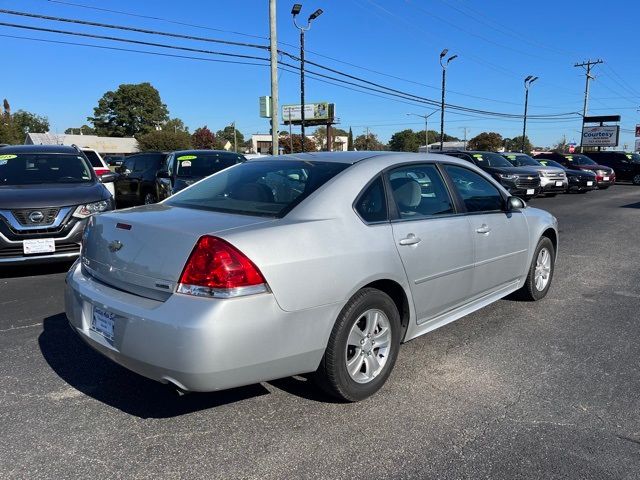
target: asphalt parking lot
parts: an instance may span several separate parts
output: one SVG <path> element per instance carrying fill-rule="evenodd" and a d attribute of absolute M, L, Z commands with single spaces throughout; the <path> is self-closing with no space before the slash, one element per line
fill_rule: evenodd
<path fill-rule="evenodd" d="M 609 190 L 534 200 L 531 204 L 551 211 L 560 221 L 560 251 L 554 283 L 546 300 L 532 304 L 506 299 L 403 346 L 393 374 L 379 395 L 358 404 L 336 404 L 307 385 L 303 378 L 291 378 L 218 393 L 178 396 L 166 387 L 136 375 L 108 361 L 84 345 L 68 327 L 63 310 L 64 272 L 69 265 L 0 270 L 0 478 L 264 478 L 545 478 L 638 479 L 640 471 L 640 188 L 619 184 Z"/>

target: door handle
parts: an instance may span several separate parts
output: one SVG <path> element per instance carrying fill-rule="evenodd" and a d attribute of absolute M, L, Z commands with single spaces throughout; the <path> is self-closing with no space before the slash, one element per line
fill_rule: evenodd
<path fill-rule="evenodd" d="M 491 232 L 491 228 L 487 225 L 486 224 L 482 224 L 479 228 L 476 229 L 476 232 L 480 234 L 484 234 L 487 235 Z"/>
<path fill-rule="evenodd" d="M 399 244 L 403 246 L 412 245 L 418 244 L 422 240 L 420 238 L 416 236 L 412 233 L 409 233 L 406 238 L 399 240 Z"/>

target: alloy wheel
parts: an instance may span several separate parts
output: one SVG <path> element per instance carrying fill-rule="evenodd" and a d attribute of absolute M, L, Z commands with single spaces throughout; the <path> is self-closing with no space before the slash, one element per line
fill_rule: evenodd
<path fill-rule="evenodd" d="M 345 360 L 347 370 L 350 376 L 355 382 L 363 384 L 372 381 L 384 368 L 390 353 L 392 339 L 390 322 L 385 313 L 377 309 L 371 309 L 364 312 L 352 326 L 347 340 Z"/>
<path fill-rule="evenodd" d="M 537 256 L 534 277 L 535 288 L 539 291 L 543 291 L 546 287 L 549 281 L 551 274 L 551 254 L 547 248 L 542 248 Z"/>

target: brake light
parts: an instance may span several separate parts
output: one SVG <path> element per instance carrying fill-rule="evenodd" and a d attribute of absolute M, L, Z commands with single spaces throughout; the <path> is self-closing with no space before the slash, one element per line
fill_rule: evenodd
<path fill-rule="evenodd" d="M 94 170 L 97 176 L 101 176 L 107 173 L 111 173 L 110 169 L 106 168 L 96 167 L 98 168 L 94 168 Z"/>
<path fill-rule="evenodd" d="M 241 252 L 230 244 L 219 238 L 207 235 L 200 238 L 189 257 L 181 275 L 177 289 L 178 293 L 200 296 L 226 298 L 266 292 L 267 288 L 265 279 L 255 264 Z"/>

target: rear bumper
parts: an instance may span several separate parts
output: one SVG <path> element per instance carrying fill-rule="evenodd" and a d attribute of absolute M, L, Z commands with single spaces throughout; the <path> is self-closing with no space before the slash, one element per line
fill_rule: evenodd
<path fill-rule="evenodd" d="M 84 274 L 77 263 L 68 273 L 65 294 L 65 308 L 70 324 L 89 345 L 117 363 L 141 375 L 163 383 L 172 383 L 187 391 L 214 391 L 309 372 L 316 370 L 324 353 L 332 325 L 340 308 L 337 304 L 296 312 L 286 312 L 280 309 L 272 294 L 260 294 L 233 299 L 213 299 L 174 294 L 165 302 L 148 299 L 114 289 Z M 115 315 L 113 340 L 109 340 L 90 328 L 95 306 Z"/>

